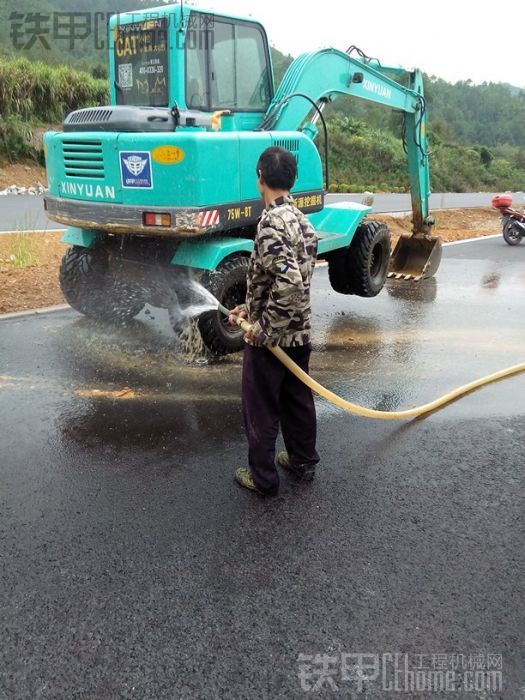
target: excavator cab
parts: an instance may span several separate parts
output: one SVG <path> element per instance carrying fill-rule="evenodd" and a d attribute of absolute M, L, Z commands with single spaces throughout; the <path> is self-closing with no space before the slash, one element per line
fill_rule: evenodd
<path fill-rule="evenodd" d="M 111 103 L 118 105 L 169 108 L 176 104 L 180 110 L 198 112 L 201 116 L 223 110 L 231 110 L 239 120 L 234 125 L 237 130 L 255 124 L 261 120 L 273 96 L 273 79 L 269 45 L 264 28 L 256 21 L 208 13 L 191 6 L 172 5 L 155 12 L 137 12 L 117 15 L 110 20 L 110 49 Z M 243 114 L 253 115 L 251 121 L 243 122 L 239 117 Z"/>

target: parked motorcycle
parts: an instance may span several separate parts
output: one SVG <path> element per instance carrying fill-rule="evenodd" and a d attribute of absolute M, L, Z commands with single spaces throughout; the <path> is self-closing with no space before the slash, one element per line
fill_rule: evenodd
<path fill-rule="evenodd" d="M 512 208 L 512 197 L 509 195 L 496 195 L 492 200 L 492 205 L 499 210 L 502 218 L 502 227 L 503 237 L 507 244 L 514 246 L 519 244 L 525 235 L 525 212 Z"/>

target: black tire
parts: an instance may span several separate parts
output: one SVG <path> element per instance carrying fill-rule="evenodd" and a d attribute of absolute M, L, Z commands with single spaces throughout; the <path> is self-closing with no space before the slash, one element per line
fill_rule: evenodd
<path fill-rule="evenodd" d="M 386 225 L 373 221 L 365 221 L 358 227 L 351 243 L 347 248 L 334 251 L 328 256 L 329 270 L 329 278 L 332 288 L 339 293 L 368 297 L 376 296 L 383 288 L 388 272 L 390 256 L 390 233 Z"/>
<path fill-rule="evenodd" d="M 511 219 L 504 223 L 503 232 L 503 237 L 507 244 L 513 246 L 520 245 L 522 237 L 522 233 L 516 222 Z"/>
<path fill-rule="evenodd" d="M 123 280 L 119 267 L 116 263 L 110 264 L 108 252 L 103 246 L 90 249 L 74 246 L 66 251 L 60 266 L 59 279 L 62 292 L 68 303 L 77 311 L 96 320 L 123 322 L 131 319 L 141 311 L 145 304 L 144 293 L 141 289 L 135 289 Z"/>
<path fill-rule="evenodd" d="M 200 281 L 226 308 L 230 309 L 244 302 L 246 297 L 246 285 L 249 260 L 247 256 L 241 255 L 235 255 L 223 261 L 214 271 L 205 273 Z M 198 327 L 205 345 L 213 354 L 220 355 L 241 351 L 244 346 L 244 334 L 242 330 L 229 325 L 226 317 L 218 311 L 210 311 L 200 315 L 198 319 Z"/>

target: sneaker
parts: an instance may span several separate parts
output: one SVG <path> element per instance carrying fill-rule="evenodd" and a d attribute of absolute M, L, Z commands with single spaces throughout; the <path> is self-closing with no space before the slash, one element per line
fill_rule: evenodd
<path fill-rule="evenodd" d="M 314 464 L 293 464 L 287 451 L 280 451 L 277 456 L 277 464 L 294 475 L 299 479 L 305 481 L 312 481 L 315 475 L 316 465 Z"/>
<path fill-rule="evenodd" d="M 268 491 L 262 491 L 261 489 L 257 488 L 254 482 L 248 469 L 243 467 L 236 469 L 234 474 L 234 478 L 241 486 L 262 496 L 276 496 L 278 492 L 278 486 Z"/>

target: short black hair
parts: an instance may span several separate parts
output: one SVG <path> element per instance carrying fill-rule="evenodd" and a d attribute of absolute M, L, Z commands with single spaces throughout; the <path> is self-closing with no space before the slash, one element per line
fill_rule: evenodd
<path fill-rule="evenodd" d="M 290 190 L 294 185 L 297 175 L 297 163 L 293 154 L 289 151 L 280 147 L 269 147 L 260 155 L 257 165 L 257 174 L 270 189 L 277 190 Z"/>

